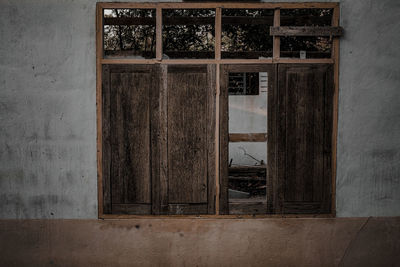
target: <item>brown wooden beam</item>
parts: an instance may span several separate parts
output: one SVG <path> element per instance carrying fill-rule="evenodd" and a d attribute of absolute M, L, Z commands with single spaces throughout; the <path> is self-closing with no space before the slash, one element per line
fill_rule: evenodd
<path fill-rule="evenodd" d="M 306 26 L 299 27 L 289 26 L 282 26 L 278 27 L 270 27 L 270 34 L 273 36 L 341 36 L 343 33 L 343 28 L 341 27 L 336 27 L 326 26 L 322 27 Z"/>
<path fill-rule="evenodd" d="M 267 140 L 267 133 L 233 133 L 229 134 L 229 142 L 266 142 Z"/>
<path fill-rule="evenodd" d="M 222 16 L 222 25 L 267 25 L 271 26 L 274 22 L 274 16 L 273 15 L 269 16 L 258 17 L 240 16 Z M 173 17 L 163 17 L 163 25 L 208 25 L 206 24 L 214 25 L 215 21 L 215 17 L 199 17 L 175 16 Z M 104 25 L 156 25 L 156 18 L 152 17 L 124 17 L 120 18 L 112 17 L 106 17 L 104 20 Z M 326 17 L 306 16 L 281 16 L 281 25 L 293 25 L 297 23 L 329 24 L 331 18 L 327 16 Z"/>

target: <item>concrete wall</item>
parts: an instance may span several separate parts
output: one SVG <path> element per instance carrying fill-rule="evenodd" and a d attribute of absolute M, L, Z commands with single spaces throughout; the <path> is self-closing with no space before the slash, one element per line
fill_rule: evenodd
<path fill-rule="evenodd" d="M 95 1 L 49 0 L 27 1 L 11 1 L 0 0 L 0 212 L 0 218 L 97 218 L 95 77 Z M 341 42 L 339 122 L 337 185 L 336 191 L 338 216 L 400 216 L 400 70 L 398 66 L 400 35 L 400 2 L 396 0 L 343 0 L 341 23 L 347 31 Z"/>
<path fill-rule="evenodd" d="M 250 220 L 190 219 L 166 219 L 110 220 L 106 221 L 96 220 L 0 220 L 0 266 L 158 266 L 162 267 L 171 266 L 243 266 L 328 267 L 332 266 L 365 267 L 396 267 L 400 259 L 400 218 L 343 218 L 341 219 L 266 219 Z"/>

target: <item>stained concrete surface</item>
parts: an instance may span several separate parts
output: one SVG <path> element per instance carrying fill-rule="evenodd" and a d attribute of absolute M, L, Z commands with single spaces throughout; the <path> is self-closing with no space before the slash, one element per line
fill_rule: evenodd
<path fill-rule="evenodd" d="M 400 259 L 400 218 L 344 218 L 342 219 L 257 219 L 251 220 L 211 219 L 156 219 L 103 221 L 93 220 L 0 220 L 0 266 L 164 266 L 305 266 L 309 267 L 316 266 L 364 266 L 396 266 Z"/>
<path fill-rule="evenodd" d="M 97 212 L 95 70 L 95 1 L 49 0 L 0 1 L 0 218 L 97 218 Z M 400 40 L 400 2 L 396 0 L 342 0 L 341 5 L 341 24 L 345 29 L 345 34 L 341 40 L 338 156 L 336 196 L 338 216 L 400 216 L 400 70 L 398 62 L 400 55 L 398 47 Z"/>

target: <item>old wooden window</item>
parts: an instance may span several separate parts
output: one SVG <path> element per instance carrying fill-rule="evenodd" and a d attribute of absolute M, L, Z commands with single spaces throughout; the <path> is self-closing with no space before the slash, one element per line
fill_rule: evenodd
<path fill-rule="evenodd" d="M 334 214 L 334 195 L 338 81 L 338 43 L 342 30 L 339 26 L 339 5 L 334 3 L 97 3 L 97 95 L 98 141 L 99 217 L 150 215 L 257 216 L 272 214 Z"/>

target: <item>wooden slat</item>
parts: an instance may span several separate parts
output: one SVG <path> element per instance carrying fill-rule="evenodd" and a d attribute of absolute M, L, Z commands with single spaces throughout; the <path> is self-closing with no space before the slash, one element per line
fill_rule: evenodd
<path fill-rule="evenodd" d="M 342 36 L 343 32 L 343 28 L 341 27 L 324 26 L 320 27 L 308 26 L 281 26 L 277 27 L 273 26 L 275 27 L 270 27 L 270 34 L 273 36 Z"/>
<path fill-rule="evenodd" d="M 103 206 L 103 213 L 112 213 L 111 204 L 111 145 L 111 140 L 110 136 L 111 132 L 110 126 L 111 122 L 110 113 L 110 102 L 111 98 L 110 93 L 111 89 L 110 82 L 110 70 L 108 65 L 104 65 L 103 68 L 102 79 L 103 77 L 102 88 L 102 173 L 102 184 L 103 192 L 102 196 Z"/>
<path fill-rule="evenodd" d="M 335 60 L 331 58 L 315 58 L 301 59 L 297 58 L 263 59 L 223 59 L 219 60 L 209 59 L 169 59 L 158 61 L 154 59 L 145 60 L 135 59 L 100 59 L 101 64 L 140 64 L 138 65 L 147 64 L 157 64 L 161 63 L 170 65 L 179 64 L 181 65 L 186 64 L 190 65 L 197 64 L 258 64 L 287 63 L 310 64 L 310 63 L 317 64 L 325 64 L 334 63 Z"/>
<path fill-rule="evenodd" d="M 273 58 L 276 60 L 280 58 L 280 37 L 278 36 L 274 36 L 273 39 Z M 279 27 L 280 25 L 280 10 L 278 7 L 274 12 L 274 25 L 275 27 Z"/>
<path fill-rule="evenodd" d="M 161 179 L 160 181 L 161 173 L 160 155 L 161 149 L 161 144 L 160 127 L 161 123 L 160 100 L 160 90 L 162 78 L 161 68 L 159 65 L 155 65 L 152 72 L 151 77 L 152 89 L 150 92 L 150 126 L 151 162 L 151 192 L 152 214 L 161 214 L 161 206 L 160 196 Z"/>
<path fill-rule="evenodd" d="M 322 208 L 322 204 L 318 202 L 286 202 L 285 200 L 284 204 L 284 208 L 283 212 L 286 214 L 314 214 L 327 213 L 330 211 L 327 211 Z"/>
<path fill-rule="evenodd" d="M 228 71 L 229 65 L 221 65 L 220 70 L 220 90 L 219 113 L 219 185 L 220 189 L 219 206 L 219 214 L 229 214 L 228 199 L 228 167 L 229 155 L 228 150 L 229 142 L 228 137 L 229 139 L 228 120 L 229 116 L 228 109 Z"/>
<path fill-rule="evenodd" d="M 159 190 L 160 198 L 160 213 L 164 214 L 168 213 L 168 151 L 167 147 L 168 125 L 168 65 L 160 65 L 161 80 L 160 85 L 160 140 L 160 192 Z"/>
<path fill-rule="evenodd" d="M 221 66 L 220 64 L 216 64 L 216 83 L 215 112 L 215 195 L 216 193 L 215 200 L 215 214 L 219 216 L 220 210 L 220 196 L 221 192 L 220 183 L 220 141 L 219 142 L 220 134 L 220 126 L 219 128 L 220 122 L 220 78 Z"/>
<path fill-rule="evenodd" d="M 236 172 L 247 172 L 256 171 L 260 170 L 265 171 L 267 167 L 264 165 L 259 165 L 255 166 L 233 166 L 229 167 L 229 172 L 233 171 Z"/>
<path fill-rule="evenodd" d="M 223 25 L 265 25 L 270 26 L 274 25 L 274 16 L 273 15 L 269 16 L 258 17 L 244 16 L 222 16 L 221 21 Z M 165 17 L 162 19 L 163 25 L 214 25 L 215 21 L 215 17 L 193 17 L 178 16 L 174 17 Z M 114 17 L 105 17 L 104 20 L 104 25 L 156 25 L 156 18 L 152 17 L 124 17 L 120 18 Z M 306 21 L 306 22 L 311 20 L 314 24 L 326 24 L 330 22 L 330 17 L 303 16 L 280 16 L 281 24 L 284 25 L 291 25 L 297 22 Z M 217 10 L 221 8 L 216 8 Z"/>
<path fill-rule="evenodd" d="M 215 59 L 219 60 L 220 58 L 221 60 L 221 45 L 222 31 L 221 20 L 222 12 L 221 8 L 217 8 L 216 10 L 215 23 Z"/>
<path fill-rule="evenodd" d="M 113 204 L 112 206 L 112 210 L 114 214 L 123 214 L 142 215 L 146 215 L 151 214 L 151 205 L 149 204 Z"/>
<path fill-rule="evenodd" d="M 267 204 L 269 213 L 274 213 L 274 203 L 275 197 L 277 193 L 277 189 L 275 188 L 277 179 L 277 114 L 277 100 L 278 102 L 277 91 L 278 85 L 276 77 L 277 73 L 278 64 L 276 64 L 271 71 L 271 78 L 269 78 L 268 88 L 267 119 L 268 145 L 267 143 L 267 172 L 268 174 L 266 183 L 267 189 Z"/>
<path fill-rule="evenodd" d="M 267 140 L 267 133 L 230 133 L 229 136 L 229 142 L 266 142 Z"/>
<path fill-rule="evenodd" d="M 156 10 L 156 59 L 161 61 L 163 52 L 162 41 L 162 9 L 158 7 Z"/>
<path fill-rule="evenodd" d="M 332 59 L 334 60 L 334 81 L 333 104 L 333 109 L 332 114 L 333 118 L 332 133 L 332 190 L 331 188 L 332 194 L 331 209 L 333 214 L 335 214 L 336 206 L 336 176 L 337 154 L 337 145 L 338 123 L 338 108 L 339 86 L 339 38 L 334 38 L 333 41 Z M 333 12 L 332 21 L 332 26 L 339 26 L 340 18 L 340 10 L 339 5 L 334 8 Z"/>
<path fill-rule="evenodd" d="M 180 2 L 172 3 L 165 2 L 161 3 L 149 3 L 127 2 L 105 2 L 103 3 L 98 3 L 101 8 L 156 8 L 158 7 L 166 9 L 189 8 L 215 8 L 219 7 L 224 8 L 265 8 L 269 9 L 282 8 L 288 9 L 305 8 L 335 8 L 339 3 L 320 2 L 314 3 L 310 2 L 304 3 L 242 3 L 232 2 L 233 3 L 226 2 L 220 3 L 204 2 L 184 3 Z"/>
<path fill-rule="evenodd" d="M 216 123 L 216 65 L 207 65 L 207 80 L 208 84 L 207 95 L 207 120 L 208 120 L 206 129 L 207 131 L 206 137 L 207 153 L 207 177 L 208 181 L 207 188 L 208 194 L 207 198 L 208 206 L 207 214 L 215 214 L 216 210 L 216 172 L 217 166 L 215 163 L 216 157 L 216 143 L 215 141 L 216 137 L 215 133 Z"/>

